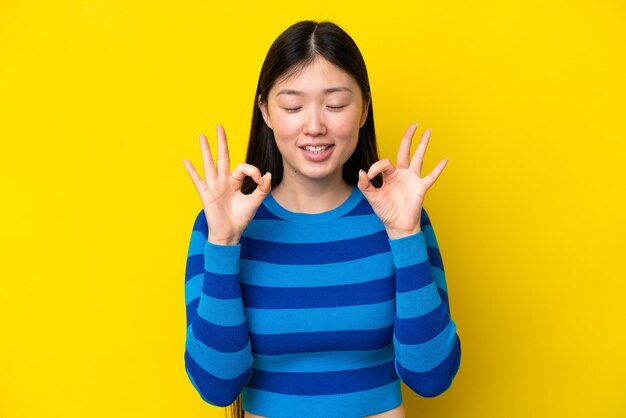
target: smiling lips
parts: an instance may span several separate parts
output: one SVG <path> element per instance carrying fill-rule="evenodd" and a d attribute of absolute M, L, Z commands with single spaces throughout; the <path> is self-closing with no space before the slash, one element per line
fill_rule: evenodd
<path fill-rule="evenodd" d="M 311 161 L 318 162 L 323 160 L 327 158 L 332 152 L 334 148 L 334 144 L 327 144 L 323 145 L 307 145 L 299 147 L 304 151 L 304 157 Z"/>

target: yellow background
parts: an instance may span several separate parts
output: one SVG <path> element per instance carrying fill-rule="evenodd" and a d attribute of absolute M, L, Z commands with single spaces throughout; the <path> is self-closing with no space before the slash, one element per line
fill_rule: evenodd
<path fill-rule="evenodd" d="M 1 187 L 0 264 L 0 417 L 222 417 L 225 410 L 204 404 L 184 373 L 184 268 L 190 231 L 201 203 L 181 161 L 184 157 L 200 167 L 199 133 L 205 133 L 215 145 L 215 123 L 225 125 L 234 161 L 243 160 L 258 73 L 271 41 L 290 24 L 303 19 L 329 19 L 343 26 L 359 44 L 369 68 L 381 154 L 393 159 L 403 130 L 414 120 L 434 130 L 424 166 L 428 173 L 442 157 L 451 158 L 425 203 L 436 231 L 446 268 L 452 313 L 463 344 L 462 366 L 451 388 L 437 399 L 424 399 L 404 391 L 409 417 L 626 417 L 624 386 L 626 342 L 624 182 L 626 101 L 626 6 L 624 1 L 428 1 L 370 4 L 359 1 L 263 2 L 237 3 L 201 1 L 0 1 L 0 183 Z"/>

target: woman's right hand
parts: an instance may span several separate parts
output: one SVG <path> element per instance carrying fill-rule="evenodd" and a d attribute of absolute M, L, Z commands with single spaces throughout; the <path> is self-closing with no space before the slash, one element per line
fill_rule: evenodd
<path fill-rule="evenodd" d="M 230 169 L 230 162 L 226 135 L 224 129 L 221 125 L 217 125 L 218 155 L 215 165 L 208 142 L 204 135 L 200 135 L 200 143 L 202 152 L 205 180 L 199 175 L 189 161 L 183 159 L 186 168 L 201 198 L 208 225 L 208 241 L 214 244 L 223 245 L 237 245 L 242 234 L 271 188 L 271 176 L 269 172 L 262 176 L 258 168 L 246 163 L 240 163 L 231 174 Z M 245 176 L 251 177 L 257 184 L 256 189 L 249 195 L 243 194 L 240 190 Z"/>

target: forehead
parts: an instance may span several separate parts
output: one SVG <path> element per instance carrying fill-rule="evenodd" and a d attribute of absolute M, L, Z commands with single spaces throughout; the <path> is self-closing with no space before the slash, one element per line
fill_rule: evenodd
<path fill-rule="evenodd" d="M 312 62 L 300 67 L 294 68 L 286 74 L 278 79 L 270 91 L 270 95 L 275 96 L 286 90 L 303 94 L 312 94 L 324 91 L 350 91 L 355 94 L 360 91 L 359 85 L 354 78 L 349 73 L 337 66 L 331 63 L 323 57 L 317 56 Z"/>

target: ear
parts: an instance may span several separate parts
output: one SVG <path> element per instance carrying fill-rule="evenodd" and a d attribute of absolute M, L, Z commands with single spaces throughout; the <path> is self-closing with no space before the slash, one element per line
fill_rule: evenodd
<path fill-rule="evenodd" d="M 269 116 L 269 112 L 267 104 L 262 101 L 261 95 L 259 95 L 258 98 L 258 105 L 261 111 L 264 120 L 267 126 L 272 130 L 272 126 L 271 121 Z"/>
<path fill-rule="evenodd" d="M 367 96 L 367 100 L 364 101 L 362 114 L 360 122 L 360 128 L 363 126 L 367 118 L 370 102 L 370 98 L 371 96 L 369 92 L 368 92 Z"/>

